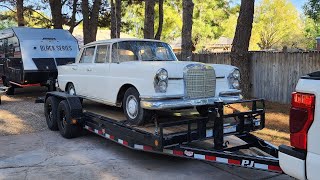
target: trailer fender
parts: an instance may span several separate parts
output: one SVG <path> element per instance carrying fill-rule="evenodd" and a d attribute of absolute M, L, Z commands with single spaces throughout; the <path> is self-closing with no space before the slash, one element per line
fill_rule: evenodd
<path fill-rule="evenodd" d="M 80 98 L 77 96 L 67 94 L 63 92 L 48 92 L 45 97 L 45 101 L 46 101 L 48 97 L 53 96 L 58 99 L 59 99 L 59 102 L 63 100 L 65 100 L 67 101 L 70 112 L 71 117 L 69 121 L 66 122 L 69 124 L 82 123 L 82 122 L 81 118 L 83 117 L 83 113 L 82 104 Z M 76 120 L 76 122 L 70 122 L 74 120 Z"/>

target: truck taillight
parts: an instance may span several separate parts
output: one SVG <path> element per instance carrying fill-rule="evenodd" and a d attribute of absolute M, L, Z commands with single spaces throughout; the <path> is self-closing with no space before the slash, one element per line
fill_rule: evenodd
<path fill-rule="evenodd" d="M 307 148 L 307 137 L 308 131 L 314 119 L 315 99 L 315 95 L 311 94 L 295 92 L 293 93 L 292 94 L 292 101 L 290 113 L 290 122 L 289 120 L 290 128 L 290 137 L 291 145 L 296 148 L 306 150 Z"/>

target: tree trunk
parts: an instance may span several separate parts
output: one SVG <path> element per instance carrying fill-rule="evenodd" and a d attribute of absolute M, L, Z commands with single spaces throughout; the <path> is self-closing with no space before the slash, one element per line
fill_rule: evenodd
<path fill-rule="evenodd" d="M 231 51 L 231 64 L 239 68 L 241 73 L 241 79 L 240 86 L 242 91 L 245 98 L 249 98 L 251 93 L 250 69 L 250 57 L 248 52 L 249 44 L 251 36 L 252 26 L 254 14 L 254 0 L 241 0 L 241 3 L 239 15 L 237 22 L 237 24 L 235 34 Z"/>
<path fill-rule="evenodd" d="M 154 14 L 155 0 L 145 0 L 145 12 L 144 29 L 144 38 L 149 39 L 153 39 L 154 37 Z"/>
<path fill-rule="evenodd" d="M 164 15 L 163 8 L 163 0 L 159 0 L 159 21 L 158 28 L 157 32 L 155 36 L 155 39 L 160 40 L 162 32 L 163 24 Z"/>
<path fill-rule="evenodd" d="M 193 12 L 194 4 L 192 1 L 193 0 L 183 0 L 183 23 L 182 32 L 181 57 L 182 60 L 186 60 L 187 58 L 192 56 L 193 45 L 192 42 L 192 29 L 193 19 L 192 21 L 193 16 Z"/>
<path fill-rule="evenodd" d="M 62 13 L 62 4 L 61 0 L 49 0 L 50 8 L 51 9 L 52 21 L 54 29 L 62 29 L 63 22 Z"/>
<path fill-rule="evenodd" d="M 96 40 L 96 36 L 98 28 L 98 20 L 99 12 L 101 4 L 101 0 L 95 0 L 91 9 L 91 13 L 90 10 L 88 0 L 82 0 L 82 4 L 83 22 L 83 30 L 84 44 L 86 44 L 92 42 Z"/>
<path fill-rule="evenodd" d="M 120 38 L 121 22 L 121 0 L 115 0 L 115 3 L 114 0 L 111 0 L 111 38 Z"/>
<path fill-rule="evenodd" d="M 69 32 L 72 34 L 74 30 L 74 28 L 75 28 L 77 24 L 76 22 L 76 18 L 77 6 L 78 0 L 73 0 L 72 11 L 72 15 L 70 21 L 70 25 Z"/>
<path fill-rule="evenodd" d="M 18 26 L 25 26 L 24 15 L 24 4 L 23 0 L 17 0 L 16 2 L 17 14 L 17 18 Z"/>

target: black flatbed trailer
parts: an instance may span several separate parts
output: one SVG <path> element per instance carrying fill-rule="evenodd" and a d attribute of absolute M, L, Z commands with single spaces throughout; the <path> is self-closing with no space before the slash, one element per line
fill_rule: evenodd
<path fill-rule="evenodd" d="M 265 125 L 265 104 L 263 99 L 244 100 L 228 103 L 218 102 L 207 109 L 209 113 L 208 117 L 200 117 L 196 115 L 184 115 L 183 113 L 163 114 L 153 116 L 149 123 L 144 126 L 136 126 L 129 123 L 118 109 L 95 103 L 81 102 L 79 97 L 66 94 L 62 92 L 49 92 L 42 101 L 45 103 L 45 112 L 46 118 L 54 117 L 66 127 L 80 127 L 131 149 L 163 154 L 187 158 L 227 164 L 282 173 L 278 159 L 278 148 L 275 146 L 251 134 L 250 132 L 263 129 Z M 234 104 L 250 104 L 249 110 L 241 111 L 236 110 L 233 106 Z M 60 104 L 67 104 L 68 108 L 67 115 L 65 116 L 66 112 L 61 112 Z M 49 97 L 57 102 L 50 105 L 51 110 L 47 105 Z M 71 138 L 77 135 L 66 136 L 65 132 L 59 127 L 60 132 L 64 137 Z M 232 113 L 226 113 L 225 108 L 232 108 Z M 49 113 L 58 113 L 56 117 Z M 59 108 L 51 106 L 59 104 Z"/>

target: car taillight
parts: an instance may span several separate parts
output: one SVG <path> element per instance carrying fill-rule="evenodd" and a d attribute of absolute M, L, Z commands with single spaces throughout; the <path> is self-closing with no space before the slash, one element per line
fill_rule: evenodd
<path fill-rule="evenodd" d="M 289 120 L 290 128 L 290 136 L 291 146 L 295 147 L 296 148 L 306 150 L 307 148 L 307 134 L 310 127 L 314 119 L 315 99 L 315 95 L 311 94 L 295 92 L 293 93 L 292 94 L 292 101 L 290 113 L 290 122 Z"/>

